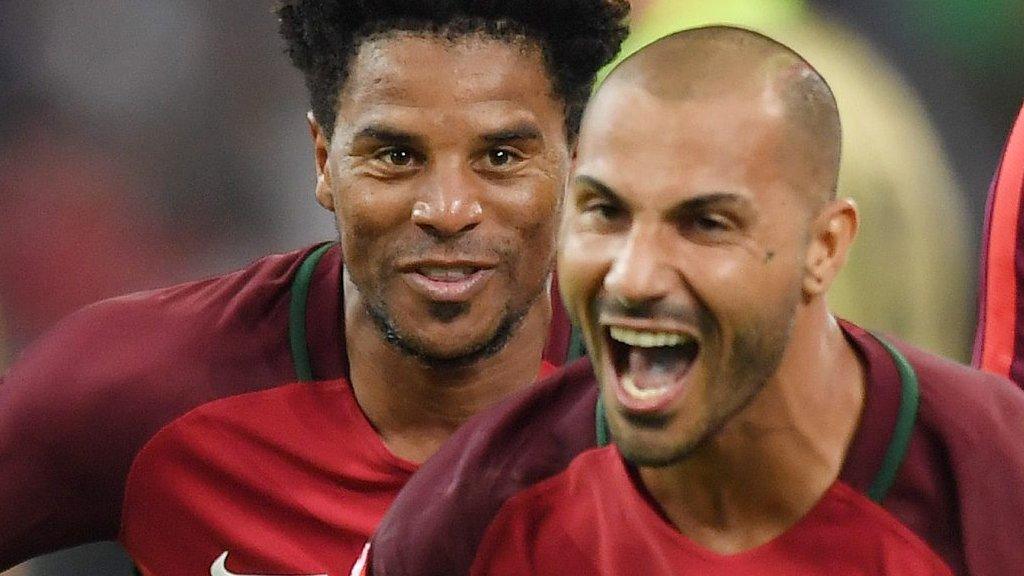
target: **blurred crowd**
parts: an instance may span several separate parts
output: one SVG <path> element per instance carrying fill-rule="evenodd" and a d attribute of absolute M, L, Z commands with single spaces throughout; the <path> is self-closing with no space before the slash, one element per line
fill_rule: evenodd
<path fill-rule="evenodd" d="M 305 124 L 306 94 L 300 77 L 283 54 L 269 0 L 225 1 L 0 0 L 0 366 L 70 311 L 99 299 L 238 267 L 258 256 L 333 237 L 332 220 L 313 202 L 313 158 Z M 775 36 L 805 54 L 834 84 L 846 125 L 841 193 L 856 197 L 864 213 L 863 231 L 849 269 L 834 292 L 837 310 L 859 321 L 891 331 L 938 352 L 966 361 L 972 328 L 977 245 L 986 192 L 1002 143 L 1024 95 L 1024 4 L 1018 0 L 933 0 L 925 3 L 894 0 L 649 0 L 636 2 L 637 33 L 629 45 L 682 26 L 718 22 L 743 24 Z M 37 562 L 31 574 L 114 573 L 126 564 L 117 558 L 105 568 L 62 572 L 56 559 Z"/>

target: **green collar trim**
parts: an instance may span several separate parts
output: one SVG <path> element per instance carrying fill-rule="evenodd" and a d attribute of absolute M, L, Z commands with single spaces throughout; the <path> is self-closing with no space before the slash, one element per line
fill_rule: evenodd
<path fill-rule="evenodd" d="M 312 279 L 317 265 L 324 255 L 335 243 L 328 242 L 323 244 L 308 254 L 300 266 L 292 283 L 290 299 L 289 320 L 289 340 L 295 373 L 298 380 L 304 382 L 309 382 L 315 379 L 311 363 L 307 340 L 306 325 L 306 317 L 308 294 Z"/>
<path fill-rule="evenodd" d="M 868 489 L 867 496 L 876 503 L 881 503 L 895 483 L 896 475 L 906 456 L 917 417 L 920 403 L 920 392 L 917 374 L 905 356 L 888 341 L 873 332 L 872 335 L 890 355 L 897 369 L 901 383 L 901 397 L 900 406 L 892 437 L 888 446 L 880 468 Z M 607 446 L 611 441 L 603 399 L 599 391 L 596 406 L 596 437 L 598 446 Z"/>
<path fill-rule="evenodd" d="M 604 447 L 610 444 L 611 440 L 609 426 L 607 421 L 603 398 L 599 388 L 596 405 L 596 439 L 598 447 Z"/>
<path fill-rule="evenodd" d="M 879 335 L 872 333 L 873 337 L 887 350 L 896 366 L 901 382 L 901 402 L 892 436 L 880 469 L 868 489 L 868 496 L 877 503 L 881 503 L 895 483 L 896 475 L 906 456 L 919 410 L 920 402 L 920 390 L 917 374 L 905 356 L 890 343 Z"/>

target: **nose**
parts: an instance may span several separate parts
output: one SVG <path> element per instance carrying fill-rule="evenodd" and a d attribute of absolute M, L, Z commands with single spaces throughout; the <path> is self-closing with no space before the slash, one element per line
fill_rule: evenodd
<path fill-rule="evenodd" d="M 443 237 L 457 236 L 475 228 L 482 221 L 483 211 L 477 188 L 478 184 L 472 180 L 474 176 L 456 166 L 438 167 L 427 181 L 421 198 L 414 202 L 411 218 L 415 224 L 432 236 Z"/>
<path fill-rule="evenodd" d="M 661 299 L 668 295 L 673 288 L 676 276 L 665 261 L 672 256 L 666 253 L 665 242 L 659 242 L 657 230 L 648 228 L 634 228 L 613 259 L 612 265 L 604 279 L 604 288 L 608 295 L 627 305 L 634 306 L 651 303 Z"/>

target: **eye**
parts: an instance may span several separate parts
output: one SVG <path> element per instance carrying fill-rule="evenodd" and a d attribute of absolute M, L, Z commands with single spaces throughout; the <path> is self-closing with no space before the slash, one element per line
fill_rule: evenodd
<path fill-rule="evenodd" d="M 508 148 L 496 148 L 488 150 L 486 157 L 487 163 L 490 167 L 501 168 L 506 168 L 523 160 L 523 157 L 517 152 Z"/>
<path fill-rule="evenodd" d="M 416 159 L 414 152 L 406 148 L 390 147 L 378 151 L 374 156 L 375 159 L 384 163 L 390 166 L 399 167 L 407 167 L 411 166 L 415 163 Z"/>
<path fill-rule="evenodd" d="M 597 223 L 605 223 L 615 221 L 623 217 L 624 213 L 623 207 L 616 203 L 610 202 L 604 198 L 596 197 L 585 202 L 580 205 L 580 211 L 583 216 L 592 222 Z"/>
<path fill-rule="evenodd" d="M 587 208 L 587 210 L 606 220 L 613 220 L 621 214 L 621 208 L 613 204 L 607 203 L 595 203 L 595 204 Z"/>
<path fill-rule="evenodd" d="M 730 229 L 731 225 L 725 218 L 718 215 L 702 215 L 695 218 L 693 223 L 695 228 L 701 231 L 710 232 L 724 231 Z"/>
<path fill-rule="evenodd" d="M 700 212 L 684 215 L 679 222 L 680 232 L 698 242 L 710 242 L 714 243 L 727 242 L 742 228 L 741 224 L 729 214 L 717 211 L 700 211 Z"/>

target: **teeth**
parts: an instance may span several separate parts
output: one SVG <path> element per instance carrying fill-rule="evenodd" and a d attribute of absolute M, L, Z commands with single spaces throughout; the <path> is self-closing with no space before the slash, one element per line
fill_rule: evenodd
<path fill-rule="evenodd" d="M 435 280 L 452 281 L 464 279 L 474 273 L 476 269 L 468 266 L 460 267 L 444 267 L 426 266 L 419 269 L 419 273 L 427 277 Z"/>
<path fill-rule="evenodd" d="M 632 346 L 645 348 L 679 346 L 693 339 L 683 334 L 665 332 L 641 331 L 616 326 L 610 327 L 610 335 L 613 340 Z"/>
<path fill-rule="evenodd" d="M 624 390 L 630 395 L 640 400 L 648 400 L 666 394 L 671 390 L 671 386 L 662 387 L 662 388 L 641 389 L 637 387 L 632 376 L 627 374 L 621 377 L 621 384 Z"/>

